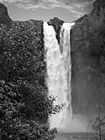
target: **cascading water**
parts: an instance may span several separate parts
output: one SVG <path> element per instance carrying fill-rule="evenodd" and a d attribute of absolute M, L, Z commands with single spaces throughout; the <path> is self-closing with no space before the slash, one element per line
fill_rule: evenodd
<path fill-rule="evenodd" d="M 48 94 L 50 95 L 54 95 L 52 96 L 57 97 L 55 103 L 55 105 L 58 104 L 66 103 L 65 107 L 60 111 L 61 112 L 51 116 L 50 120 L 50 124 L 51 128 L 55 127 L 59 128 L 63 128 L 64 124 L 65 125 L 66 118 L 69 114 L 69 119 L 71 119 L 72 115 L 71 96 L 71 65 L 70 46 L 70 30 L 73 24 L 75 23 L 64 23 L 61 28 L 60 35 L 60 44 L 58 44 L 58 42 L 56 38 L 56 34 L 54 29 L 51 25 L 50 27 L 45 21 L 44 23 L 44 38 L 46 54 L 47 76 L 48 75 L 47 79 L 46 80 L 48 87 Z"/>

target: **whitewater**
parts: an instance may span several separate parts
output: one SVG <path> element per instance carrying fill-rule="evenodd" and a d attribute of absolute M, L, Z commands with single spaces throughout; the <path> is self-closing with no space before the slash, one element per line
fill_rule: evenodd
<path fill-rule="evenodd" d="M 74 115 L 72 109 L 72 105 L 71 86 L 71 70 L 72 66 L 71 61 L 71 55 L 70 36 L 70 31 L 74 23 L 63 23 L 62 27 L 61 25 L 60 36 L 60 43 L 58 43 L 58 41 L 56 37 L 56 33 L 53 27 L 53 26 L 48 25 L 47 22 L 44 22 L 43 28 L 44 32 L 44 43 L 46 55 L 46 64 L 47 74 L 46 83 L 48 87 L 48 95 L 54 95 L 52 96 L 56 97 L 56 101 L 53 103 L 56 105 L 61 104 L 65 104 L 64 108 L 58 113 L 53 115 L 49 118 L 50 128 L 57 128 L 59 132 L 82 132 L 86 132 L 87 130 L 88 123 L 87 123 L 85 118 L 80 115 Z M 84 124 L 82 123 L 85 122 Z"/>
<path fill-rule="evenodd" d="M 54 26 L 49 26 L 45 21 L 44 26 L 44 36 L 46 55 L 47 73 L 48 76 L 46 80 L 47 81 L 48 89 L 48 94 L 51 95 L 52 95 L 57 98 L 56 99 L 55 105 L 58 104 L 66 104 L 62 111 L 59 113 L 55 115 L 52 115 L 51 119 L 50 117 L 50 123 L 51 127 L 61 127 L 61 123 L 63 125 L 65 122 L 66 117 L 68 112 L 71 118 L 72 116 L 71 97 L 71 65 L 70 40 L 70 30 L 73 24 L 68 23 L 64 23 L 61 28 L 60 37 L 60 45 L 58 42 L 56 38 L 56 33 L 53 27 Z"/>

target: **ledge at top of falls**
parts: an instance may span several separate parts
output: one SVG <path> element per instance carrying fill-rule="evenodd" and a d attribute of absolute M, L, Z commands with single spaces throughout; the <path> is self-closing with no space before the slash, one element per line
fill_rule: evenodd
<path fill-rule="evenodd" d="M 56 37 L 58 41 L 59 44 L 60 42 L 60 31 L 62 24 L 63 26 L 64 21 L 57 18 L 58 17 L 53 17 L 55 18 L 49 20 L 48 23 L 48 25 L 52 25 L 54 28 L 56 33 Z"/>

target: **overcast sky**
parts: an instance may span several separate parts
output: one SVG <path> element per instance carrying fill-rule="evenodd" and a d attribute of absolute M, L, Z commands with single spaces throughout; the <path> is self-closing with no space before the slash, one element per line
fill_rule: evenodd
<path fill-rule="evenodd" d="M 76 19 L 85 14 L 90 12 L 92 9 L 93 1 L 95 0 L 0 0 L 0 2 L 7 6 L 9 14 L 13 21 L 14 20 L 24 20 L 35 19 L 40 20 L 47 21 L 52 18 L 55 17 L 57 17 L 65 21 L 66 22 L 71 22 Z"/>

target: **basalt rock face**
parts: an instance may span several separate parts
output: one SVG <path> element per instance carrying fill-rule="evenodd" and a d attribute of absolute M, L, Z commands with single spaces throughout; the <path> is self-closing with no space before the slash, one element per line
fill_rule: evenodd
<path fill-rule="evenodd" d="M 63 26 L 64 21 L 57 18 L 58 17 L 53 17 L 55 18 L 49 20 L 48 23 L 48 25 L 50 25 L 54 27 L 56 33 L 56 37 L 58 41 L 59 44 L 60 42 L 60 31 L 62 24 Z"/>
<path fill-rule="evenodd" d="M 8 26 L 9 27 L 10 27 L 12 19 L 11 21 L 11 19 L 8 14 L 7 7 L 0 3 L 0 24 L 4 24 Z"/>
<path fill-rule="evenodd" d="M 96 0 L 93 5 L 93 8 L 92 12 L 88 15 L 86 15 L 82 18 L 76 22 L 71 31 L 71 43 L 72 71 L 72 100 L 73 110 L 74 114 L 82 114 L 88 116 L 93 116 L 97 111 L 97 105 L 101 104 L 105 106 L 105 4 L 104 0 Z"/>

